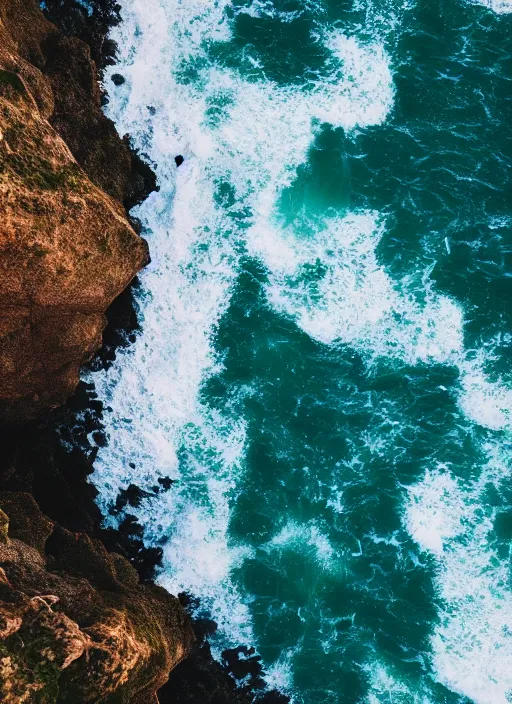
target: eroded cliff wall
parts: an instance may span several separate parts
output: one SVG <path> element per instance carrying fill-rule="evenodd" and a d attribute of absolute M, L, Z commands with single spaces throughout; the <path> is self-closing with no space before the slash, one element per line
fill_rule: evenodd
<path fill-rule="evenodd" d="M 64 37 L 44 16 L 33 0 L 0 0 L 0 418 L 12 422 L 24 421 L 62 403 L 76 387 L 80 367 L 100 345 L 107 307 L 148 261 L 147 244 L 135 232 L 125 212 L 155 187 L 154 177 L 117 134 L 114 125 L 102 114 L 96 68 L 87 45 L 77 38 Z"/>

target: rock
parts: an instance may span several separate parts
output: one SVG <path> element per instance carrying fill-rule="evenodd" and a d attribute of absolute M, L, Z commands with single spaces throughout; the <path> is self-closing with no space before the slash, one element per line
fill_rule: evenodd
<path fill-rule="evenodd" d="M 115 44 L 107 35 L 110 29 L 121 22 L 120 13 L 120 6 L 116 0 L 92 0 L 83 4 L 73 0 L 44 0 L 44 13 L 51 21 L 59 27 L 64 34 L 78 37 L 90 47 L 93 59 L 98 66 L 103 67 L 114 63 L 117 48 Z"/>
<path fill-rule="evenodd" d="M 0 543 L 6 544 L 8 541 L 8 535 L 9 521 L 8 516 L 3 512 L 5 511 L 0 510 Z"/>
<path fill-rule="evenodd" d="M 114 127 L 101 113 L 96 71 L 87 46 L 77 39 L 64 38 L 42 15 L 35 0 L 0 0 L 0 211 L 0 419 L 22 422 L 64 402 L 78 382 L 79 368 L 100 345 L 106 309 L 148 261 L 147 245 L 132 229 L 122 204 L 132 204 L 142 193 L 131 173 L 133 159 L 126 141 L 119 140 Z"/>
<path fill-rule="evenodd" d="M 116 73 L 111 76 L 111 79 L 114 84 L 114 85 L 119 86 L 125 83 L 125 78 L 120 74 Z"/>
<path fill-rule="evenodd" d="M 174 157 L 176 165 L 178 168 L 184 162 L 184 158 L 182 155 L 178 155 Z"/>
<path fill-rule="evenodd" d="M 162 488 L 162 491 L 168 491 L 174 483 L 176 481 L 168 477 L 158 477 L 158 482 Z"/>
<path fill-rule="evenodd" d="M 101 701 L 127 703 L 156 702 L 156 692 L 166 681 L 170 672 L 189 652 L 194 639 L 190 623 L 178 600 L 159 587 L 139 584 L 137 574 L 128 562 L 118 554 L 108 553 L 99 541 L 58 528 L 39 512 L 33 499 L 28 494 L 4 493 L 0 495 L 0 509 L 17 516 L 18 532 L 10 530 L 9 541 L 0 544 L 0 700 L 6 704 L 37 701 L 41 704 L 87 704 Z M 39 542 L 43 534 L 38 530 L 37 547 L 24 541 L 30 537 L 26 530 L 31 524 L 50 532 L 44 543 Z"/>
<path fill-rule="evenodd" d="M 44 45 L 46 53 L 45 74 L 50 81 L 54 96 L 54 109 L 50 119 L 51 124 L 64 140 L 78 163 L 94 183 L 112 197 L 122 203 L 127 210 L 141 202 L 157 187 L 154 173 L 131 148 L 128 135 L 120 139 L 114 123 L 104 115 L 101 104 L 101 95 L 96 67 L 91 59 L 89 47 L 75 37 L 64 37 L 53 33 Z"/>
<path fill-rule="evenodd" d="M 1 505 L 5 516 L 8 516 L 8 531 L 10 537 L 24 542 L 31 547 L 37 550 L 41 555 L 45 555 L 45 544 L 52 532 L 54 525 L 52 521 L 42 514 L 34 498 L 26 492 L 3 492 Z"/>
<path fill-rule="evenodd" d="M 112 511 L 114 513 L 118 513 L 126 508 L 128 505 L 136 508 L 140 506 L 141 501 L 145 498 L 151 497 L 153 494 L 150 493 L 139 488 L 139 487 L 132 483 L 127 488 L 120 491 L 116 500 L 116 504 Z"/>

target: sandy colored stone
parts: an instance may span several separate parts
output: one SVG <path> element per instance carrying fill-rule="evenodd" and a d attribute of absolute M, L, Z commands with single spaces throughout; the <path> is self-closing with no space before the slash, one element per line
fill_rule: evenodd
<path fill-rule="evenodd" d="M 76 386 L 80 367 L 101 344 L 105 310 L 148 260 L 147 244 L 132 230 L 121 204 L 92 183 L 48 119 L 54 112 L 52 84 L 48 77 L 16 53 L 18 49 L 37 58 L 41 41 L 50 41 L 57 31 L 31 2 L 22 3 L 0 0 L 0 418 L 23 421 L 63 402 Z M 31 27 L 29 40 L 13 31 L 20 26 Z M 95 72 L 91 67 L 91 77 L 98 91 Z"/>
<path fill-rule="evenodd" d="M 8 540 L 0 544 L 0 701 L 10 704 L 33 702 L 40 704 L 54 704 L 58 701 L 71 703 L 92 704 L 96 702 L 131 704 L 156 702 L 156 691 L 167 681 L 170 671 L 189 653 L 193 640 L 191 626 L 178 600 L 159 587 L 139 584 L 135 570 L 121 555 L 108 553 L 100 542 L 80 533 L 72 533 L 57 526 L 43 515 L 29 493 L 0 493 L 0 509 L 10 527 Z"/>

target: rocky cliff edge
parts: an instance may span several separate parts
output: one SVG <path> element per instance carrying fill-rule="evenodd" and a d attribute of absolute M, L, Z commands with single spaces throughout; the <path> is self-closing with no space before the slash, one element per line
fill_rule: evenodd
<path fill-rule="evenodd" d="M 0 493 L 0 700 L 5 704 L 33 703 L 38 704 L 86 704 L 91 702 L 146 704 L 157 702 L 156 691 L 166 682 L 169 672 L 188 653 L 193 640 L 191 628 L 178 600 L 156 585 L 140 585 L 137 573 L 127 560 L 115 553 L 108 553 L 100 542 L 82 533 L 72 533 L 56 525 L 42 514 L 34 500 L 28 493 Z"/>
<path fill-rule="evenodd" d="M 96 68 L 87 45 L 78 39 L 63 36 L 42 14 L 35 1 L 0 0 L 0 419 L 12 422 L 24 421 L 62 403 L 78 384 L 79 368 L 101 344 L 105 310 L 149 259 L 147 246 L 130 225 L 125 209 L 144 197 L 154 184 L 147 187 L 147 169 L 130 151 L 126 141 L 119 138 L 112 123 L 102 114 Z"/>

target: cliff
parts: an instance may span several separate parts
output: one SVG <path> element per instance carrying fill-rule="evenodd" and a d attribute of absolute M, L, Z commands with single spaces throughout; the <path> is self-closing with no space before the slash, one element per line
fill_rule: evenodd
<path fill-rule="evenodd" d="M 136 234 L 125 212 L 156 186 L 153 174 L 117 135 L 114 125 L 103 115 L 96 68 L 87 45 L 77 38 L 66 37 L 44 17 L 35 1 L 0 0 L 0 418 L 11 422 L 24 421 L 64 402 L 78 383 L 79 368 L 101 344 L 106 309 L 148 261 L 147 243 Z"/>
<path fill-rule="evenodd" d="M 167 681 L 169 671 L 189 652 L 193 637 L 189 623 L 177 599 L 155 585 L 140 585 L 137 573 L 127 560 L 115 553 L 108 553 L 100 542 L 82 533 L 72 533 L 57 526 L 43 515 L 32 497 L 25 493 L 1 493 L 0 502 L 0 700 L 6 704 L 32 703 L 45 704 L 86 704 L 90 702 L 149 704 L 157 702 L 156 691 Z"/>

